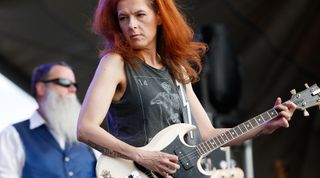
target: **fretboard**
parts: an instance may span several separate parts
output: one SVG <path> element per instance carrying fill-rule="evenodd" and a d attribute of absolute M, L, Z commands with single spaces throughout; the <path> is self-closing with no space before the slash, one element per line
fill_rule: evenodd
<path fill-rule="evenodd" d="M 271 109 L 251 119 L 247 120 L 247 121 L 236 126 L 222 133 L 215 137 L 203 142 L 195 147 L 196 151 L 201 155 L 205 155 L 220 147 L 233 140 L 260 126 L 277 117 L 278 113 L 275 109 Z"/>

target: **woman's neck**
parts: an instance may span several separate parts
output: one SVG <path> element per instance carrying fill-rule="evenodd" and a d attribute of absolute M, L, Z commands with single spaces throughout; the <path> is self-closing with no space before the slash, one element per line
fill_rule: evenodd
<path fill-rule="evenodd" d="M 145 63 L 155 68 L 159 69 L 163 68 L 163 66 L 160 55 L 155 51 L 146 51 L 142 53 L 142 55 L 144 59 Z"/>

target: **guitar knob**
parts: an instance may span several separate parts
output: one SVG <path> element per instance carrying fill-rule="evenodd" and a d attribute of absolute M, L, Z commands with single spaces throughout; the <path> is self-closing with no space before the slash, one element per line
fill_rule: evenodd
<path fill-rule="evenodd" d="M 309 88 L 309 86 L 306 82 L 305 84 L 305 87 L 308 88 Z"/>
<path fill-rule="evenodd" d="M 309 114 L 307 110 L 304 110 L 304 115 L 305 117 L 309 116 Z"/>
<path fill-rule="evenodd" d="M 220 161 L 220 164 L 219 164 L 222 169 L 226 169 L 228 167 L 228 163 L 225 161 L 224 160 Z"/>
<path fill-rule="evenodd" d="M 296 93 L 296 90 L 294 89 L 293 89 L 289 92 L 293 95 L 297 94 Z"/>

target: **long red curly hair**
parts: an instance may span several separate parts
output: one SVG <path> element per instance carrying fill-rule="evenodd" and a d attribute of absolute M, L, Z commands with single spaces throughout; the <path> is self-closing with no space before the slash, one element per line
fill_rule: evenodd
<path fill-rule="evenodd" d="M 201 57 L 206 51 L 207 45 L 203 43 L 193 41 L 194 33 L 191 27 L 189 26 L 184 17 L 177 7 L 173 0 L 145 0 L 161 18 L 162 23 L 157 30 L 157 51 L 160 55 L 163 63 L 169 70 L 170 74 L 177 80 L 182 83 L 194 82 L 198 80 L 198 75 L 202 68 L 201 61 Z M 104 55 L 109 52 L 114 52 L 120 54 L 126 63 L 133 65 L 136 63 L 133 59 L 141 57 L 138 52 L 130 48 L 121 31 L 117 14 L 117 5 L 120 0 L 100 0 L 96 10 L 92 28 L 94 32 L 102 36 L 105 41 L 105 46 L 101 54 Z"/>

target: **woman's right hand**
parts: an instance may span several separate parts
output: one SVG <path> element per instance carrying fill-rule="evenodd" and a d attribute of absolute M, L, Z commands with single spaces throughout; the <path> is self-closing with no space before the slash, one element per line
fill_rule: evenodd
<path fill-rule="evenodd" d="M 175 155 L 173 155 L 166 153 L 158 151 L 148 151 L 140 149 L 138 149 L 136 158 L 134 160 L 135 162 L 144 167 L 147 169 L 157 172 L 165 178 L 173 178 L 169 175 L 175 173 L 180 167 L 178 163 L 178 157 Z"/>

